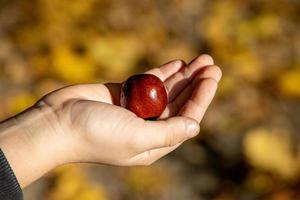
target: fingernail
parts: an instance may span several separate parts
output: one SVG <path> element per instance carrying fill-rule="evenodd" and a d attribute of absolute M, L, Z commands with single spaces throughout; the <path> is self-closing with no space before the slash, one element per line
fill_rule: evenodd
<path fill-rule="evenodd" d="M 193 122 L 188 122 L 187 127 L 188 137 L 195 137 L 198 133 L 199 129 L 198 131 L 199 127 L 198 129 L 199 125 L 197 123 Z"/>

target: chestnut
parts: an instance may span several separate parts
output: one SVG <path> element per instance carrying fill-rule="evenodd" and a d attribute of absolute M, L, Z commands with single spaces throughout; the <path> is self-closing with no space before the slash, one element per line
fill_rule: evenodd
<path fill-rule="evenodd" d="M 122 84 L 120 98 L 120 105 L 133 112 L 139 117 L 146 119 L 155 119 L 159 117 L 162 113 L 166 107 L 168 102 L 168 98 L 166 90 L 163 83 L 159 78 L 154 75 L 150 74 L 138 74 L 132 76 L 126 81 Z"/>

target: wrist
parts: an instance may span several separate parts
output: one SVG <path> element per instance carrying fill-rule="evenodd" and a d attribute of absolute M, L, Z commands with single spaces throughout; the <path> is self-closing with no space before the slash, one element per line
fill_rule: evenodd
<path fill-rule="evenodd" d="M 49 107 L 32 107 L 24 112 L 12 118 L 11 118 L 0 124 L 0 146 L 7 158 L 19 182 L 23 188 L 56 166 L 63 164 L 67 161 L 67 140 L 63 136 L 62 130 L 59 126 L 54 113 Z"/>

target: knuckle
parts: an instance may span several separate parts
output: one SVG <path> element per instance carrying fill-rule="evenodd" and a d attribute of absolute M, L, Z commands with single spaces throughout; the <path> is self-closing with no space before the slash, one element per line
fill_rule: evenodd
<path fill-rule="evenodd" d="M 168 127 L 166 134 L 165 142 L 165 146 L 167 147 L 171 147 L 174 146 L 180 142 L 183 141 L 186 136 L 186 119 L 180 120 L 180 123 L 177 123 L 176 128 L 173 127 L 175 126 Z M 168 119 L 171 120 L 175 120 L 173 119 Z"/>
<path fill-rule="evenodd" d="M 217 73 L 220 78 L 222 75 L 222 71 L 220 67 L 215 65 L 214 65 L 216 73 L 216 75 Z"/>
<path fill-rule="evenodd" d="M 193 85 L 194 88 L 199 89 L 199 86 L 200 88 L 203 83 L 204 84 L 210 87 L 206 87 L 208 88 L 214 88 L 218 86 L 218 81 L 214 78 L 208 77 L 204 78 L 198 77 L 198 78 L 194 80 Z M 200 82 L 201 84 L 199 84 Z"/>
<path fill-rule="evenodd" d="M 193 82 L 195 84 L 196 84 L 200 81 L 205 79 L 209 79 L 209 78 L 213 79 L 218 83 L 222 76 L 222 72 L 220 68 L 218 66 L 214 65 L 210 66 L 208 66 L 203 68 L 200 72 L 201 73 L 198 73 Z"/>
<path fill-rule="evenodd" d="M 171 144 L 172 137 L 169 130 L 168 132 L 167 130 L 164 143 L 164 146 L 170 146 Z"/>
<path fill-rule="evenodd" d="M 176 80 L 180 80 L 184 79 L 186 80 L 190 78 L 192 74 L 191 70 L 187 67 L 183 67 L 185 68 L 182 68 L 179 72 L 174 75 L 176 76 L 174 76 Z"/>
<path fill-rule="evenodd" d="M 206 68 L 207 72 L 208 75 L 213 76 L 213 74 L 216 79 L 216 81 L 219 81 L 220 80 L 222 76 L 222 72 L 220 68 L 218 66 L 214 65 Z"/>
<path fill-rule="evenodd" d="M 214 78 L 207 78 L 205 81 L 207 82 L 205 83 L 212 87 L 217 87 L 218 83 Z"/>
<path fill-rule="evenodd" d="M 165 141 L 165 146 L 168 147 L 173 146 L 177 143 L 177 139 L 173 131 L 169 130 L 168 130 L 166 134 Z"/>
<path fill-rule="evenodd" d="M 174 80 L 180 80 L 184 77 L 183 76 L 182 70 L 176 73 L 175 74 L 174 76 L 173 74 Z"/>
<path fill-rule="evenodd" d="M 191 70 L 187 67 L 185 67 L 182 72 L 182 76 L 186 79 L 189 79 L 190 78 L 192 74 Z"/>

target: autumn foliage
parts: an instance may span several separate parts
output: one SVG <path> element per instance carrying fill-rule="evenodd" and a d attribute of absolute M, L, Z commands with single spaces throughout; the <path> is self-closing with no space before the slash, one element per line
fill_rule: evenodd
<path fill-rule="evenodd" d="M 300 148 L 299 144 L 300 116 L 300 2 L 296 0 L 251 1 L 231 0 L 226 1 L 192 0 L 143 0 L 139 1 L 129 0 L 33 0 L 29 1 L 13 0 L 0 0 L 0 119 L 5 119 L 29 106 L 44 94 L 67 84 L 92 82 L 121 81 L 133 74 L 176 58 L 188 61 L 198 54 L 205 53 L 211 54 L 215 59 L 215 63 L 223 69 L 223 75 L 218 94 L 201 125 L 201 136 L 182 145 L 178 150 L 151 167 L 123 168 L 89 165 L 72 165 L 59 168 L 25 190 L 25 198 L 32 200 L 75 200 L 142 199 L 159 200 L 206 199 L 223 200 L 246 199 L 291 200 L 300 199 Z"/>

